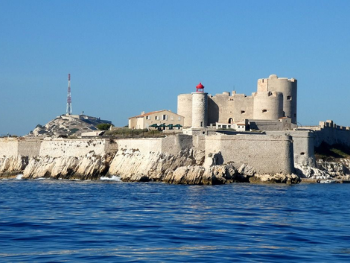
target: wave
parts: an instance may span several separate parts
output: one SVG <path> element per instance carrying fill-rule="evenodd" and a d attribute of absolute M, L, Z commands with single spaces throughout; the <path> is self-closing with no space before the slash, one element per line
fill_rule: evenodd
<path fill-rule="evenodd" d="M 23 174 L 18 174 L 15 179 L 17 180 L 21 180 L 23 176 Z"/>
<path fill-rule="evenodd" d="M 112 177 L 103 177 L 105 176 L 100 177 L 100 180 L 103 181 L 114 181 L 121 182 L 121 178 L 118 176 L 113 175 Z"/>

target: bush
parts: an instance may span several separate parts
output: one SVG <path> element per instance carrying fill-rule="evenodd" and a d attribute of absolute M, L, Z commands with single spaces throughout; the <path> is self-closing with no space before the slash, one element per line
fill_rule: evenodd
<path fill-rule="evenodd" d="M 100 130 L 108 130 L 110 128 L 111 124 L 107 123 L 102 123 L 95 126 Z"/>

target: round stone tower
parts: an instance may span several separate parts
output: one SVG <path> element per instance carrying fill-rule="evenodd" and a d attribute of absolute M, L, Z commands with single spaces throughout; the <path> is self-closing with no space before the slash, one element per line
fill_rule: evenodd
<path fill-rule="evenodd" d="M 180 94 L 179 96 L 178 94 L 177 107 L 177 114 L 178 114 L 184 117 L 184 127 L 191 127 L 192 123 L 192 94 Z"/>
<path fill-rule="evenodd" d="M 208 102 L 207 93 L 204 93 L 204 87 L 201 83 L 199 84 L 198 84 L 196 88 L 196 92 L 192 92 L 192 128 L 204 128 L 207 126 L 208 112 L 207 113 L 208 106 Z"/>
<path fill-rule="evenodd" d="M 293 78 L 292 79 L 282 78 L 278 78 L 277 75 L 270 75 L 268 79 L 258 79 L 258 93 L 264 91 L 281 92 L 283 95 L 283 117 L 291 118 L 291 122 L 295 124 L 297 123 L 297 80 Z"/>
<path fill-rule="evenodd" d="M 283 117 L 283 94 L 279 92 L 263 91 L 259 91 L 261 92 L 254 93 L 253 96 L 254 100 L 253 119 L 270 120 L 277 120 L 282 117 Z"/>

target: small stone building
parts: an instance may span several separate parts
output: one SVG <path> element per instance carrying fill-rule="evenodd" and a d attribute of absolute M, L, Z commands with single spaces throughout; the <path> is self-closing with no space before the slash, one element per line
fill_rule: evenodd
<path fill-rule="evenodd" d="M 163 125 L 167 126 L 171 125 L 177 127 L 182 127 L 184 124 L 184 117 L 169 110 L 161 110 L 159 111 L 155 111 L 146 113 L 142 111 L 141 115 L 136 116 L 132 117 L 129 118 L 129 128 L 132 129 L 142 129 L 154 127 L 155 125 L 160 126 L 158 125 Z"/>

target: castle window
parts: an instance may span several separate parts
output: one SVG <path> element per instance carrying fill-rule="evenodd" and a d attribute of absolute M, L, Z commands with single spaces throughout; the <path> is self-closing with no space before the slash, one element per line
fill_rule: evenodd
<path fill-rule="evenodd" d="M 146 120 L 150 120 L 151 118 L 151 116 L 146 116 Z"/>
<path fill-rule="evenodd" d="M 287 96 L 287 100 L 291 101 L 292 99 L 292 97 L 291 96 Z"/>
<path fill-rule="evenodd" d="M 241 114 L 244 114 L 246 112 L 243 110 L 242 109 Z"/>
<path fill-rule="evenodd" d="M 305 155 L 305 153 L 303 152 L 301 152 L 300 155 Z"/>
<path fill-rule="evenodd" d="M 167 120 L 167 115 L 162 115 L 162 120 Z"/>
<path fill-rule="evenodd" d="M 155 116 L 155 120 L 159 120 L 159 116 Z"/>
<path fill-rule="evenodd" d="M 200 126 L 203 127 L 203 122 L 201 122 Z"/>
<path fill-rule="evenodd" d="M 263 109 L 262 112 L 262 113 L 266 113 L 267 111 L 267 109 Z"/>

